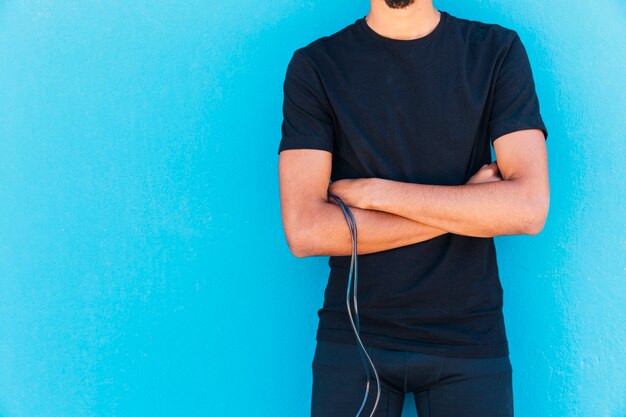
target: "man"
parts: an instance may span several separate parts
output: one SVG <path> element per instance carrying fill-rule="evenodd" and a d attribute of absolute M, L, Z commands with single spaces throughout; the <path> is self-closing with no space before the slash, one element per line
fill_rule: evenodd
<path fill-rule="evenodd" d="M 493 236 L 519 234 L 535 235 L 543 229 L 550 203 L 546 143 L 548 133 L 541 114 L 527 53 L 516 31 L 498 25 L 460 18 L 434 8 L 430 0 L 372 0 L 368 14 L 335 33 L 316 40 L 294 51 L 285 76 L 282 133 L 279 149 L 280 202 L 285 233 L 290 250 L 296 257 L 329 256 L 330 274 L 319 318 L 313 367 L 312 416 L 355 416 L 363 400 L 366 377 L 345 302 L 352 247 L 351 236 L 341 209 L 327 192 L 338 195 L 352 210 L 358 229 L 358 305 L 360 336 L 380 376 L 382 390 L 375 416 L 401 416 L 405 393 L 413 392 L 419 417 L 513 417 L 512 372 L 502 310 L 503 300 Z M 375 380 L 362 415 L 370 415 L 376 396 Z M 497 162 L 492 162 L 490 145 L 494 148 Z"/>

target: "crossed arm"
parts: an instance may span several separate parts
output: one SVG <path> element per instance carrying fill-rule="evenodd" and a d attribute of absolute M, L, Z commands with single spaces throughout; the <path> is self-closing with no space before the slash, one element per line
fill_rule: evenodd
<path fill-rule="evenodd" d="M 292 252 L 296 257 L 317 256 L 342 256 L 351 254 L 352 243 L 346 222 L 339 206 L 326 196 L 328 191 L 337 195 L 349 206 L 356 220 L 358 231 L 358 254 L 365 254 L 391 249 L 427 240 L 449 232 L 468 236 L 485 237 L 509 234 L 537 234 L 543 229 L 549 206 L 549 187 L 545 138 L 539 129 L 527 129 L 503 135 L 493 142 L 500 177 L 458 186 L 445 186 L 407 183 L 376 178 L 368 178 L 337 180 L 328 186 L 333 155 L 323 150 L 289 150 L 281 153 L 279 169 L 282 218 L 287 241 Z"/>

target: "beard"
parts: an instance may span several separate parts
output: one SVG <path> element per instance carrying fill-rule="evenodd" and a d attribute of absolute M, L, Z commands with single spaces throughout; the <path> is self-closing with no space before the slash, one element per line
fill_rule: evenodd
<path fill-rule="evenodd" d="M 396 9 L 401 9 L 405 8 L 414 3 L 414 0 L 385 0 L 385 2 L 389 8 Z"/>

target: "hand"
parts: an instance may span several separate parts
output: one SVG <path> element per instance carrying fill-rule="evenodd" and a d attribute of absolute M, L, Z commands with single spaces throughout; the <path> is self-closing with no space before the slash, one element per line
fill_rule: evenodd
<path fill-rule="evenodd" d="M 328 191 L 333 194 L 337 195 L 347 206 L 365 209 L 367 208 L 368 196 L 367 188 L 371 185 L 373 178 L 359 178 L 357 179 L 344 179 L 333 181 L 329 186 Z M 329 197 L 329 202 L 339 205 L 335 199 Z"/>
<path fill-rule="evenodd" d="M 501 176 L 498 165 L 497 164 L 497 160 L 489 164 L 485 164 L 468 180 L 466 184 L 475 183 L 482 183 L 498 181 L 502 181 L 503 179 Z"/>

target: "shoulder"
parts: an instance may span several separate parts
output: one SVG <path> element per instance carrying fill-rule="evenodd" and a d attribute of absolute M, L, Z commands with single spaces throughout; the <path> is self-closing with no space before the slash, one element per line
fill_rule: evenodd
<path fill-rule="evenodd" d="M 317 50 L 337 46 L 345 41 L 351 31 L 353 31 L 356 27 L 357 22 L 355 21 L 331 33 L 317 38 L 296 49 L 303 52 L 314 52 Z"/>
<path fill-rule="evenodd" d="M 478 20 L 449 15 L 450 25 L 462 38 L 471 43 L 475 43 L 497 52 L 498 50 L 505 51 L 515 42 L 520 40 L 517 31 L 513 29 L 497 23 Z"/>
<path fill-rule="evenodd" d="M 302 45 L 294 50 L 293 56 L 303 60 L 314 66 L 318 63 L 322 66 L 324 62 L 339 54 L 343 53 L 351 47 L 351 34 L 356 28 L 356 21 L 328 34 L 317 38 Z"/>

